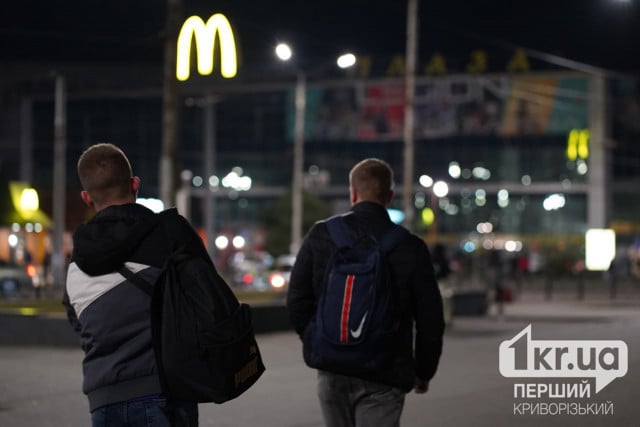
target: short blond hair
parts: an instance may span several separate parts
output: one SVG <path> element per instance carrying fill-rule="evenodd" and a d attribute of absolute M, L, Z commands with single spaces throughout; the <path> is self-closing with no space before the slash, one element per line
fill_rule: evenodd
<path fill-rule="evenodd" d="M 110 143 L 100 143 L 92 146 L 85 150 L 78 160 L 77 169 L 80 181 L 83 188 L 90 196 L 96 204 L 103 204 L 114 198 L 119 198 L 126 197 L 131 191 L 131 186 L 132 170 L 128 159 L 122 150 L 116 146 Z"/>
<path fill-rule="evenodd" d="M 381 159 L 373 158 L 368 158 L 357 163 L 351 170 L 349 174 L 349 182 L 351 187 L 356 190 L 361 200 L 366 201 L 373 201 L 383 204 L 387 204 L 390 198 L 390 195 L 393 189 L 393 172 L 389 164 Z"/>

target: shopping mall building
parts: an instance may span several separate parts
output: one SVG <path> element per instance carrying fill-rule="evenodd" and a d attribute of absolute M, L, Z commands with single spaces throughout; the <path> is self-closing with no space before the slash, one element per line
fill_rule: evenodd
<path fill-rule="evenodd" d="M 585 232 L 591 228 L 614 228 L 620 250 L 633 249 L 640 234 L 640 141 L 640 88 L 637 78 L 528 67 L 494 72 L 450 73 L 422 68 L 416 77 L 412 188 L 410 198 L 413 207 L 411 228 L 430 242 L 443 241 L 462 250 L 489 249 L 529 250 L 542 246 L 583 248 Z M 125 149 L 136 175 L 142 177 L 141 198 L 160 197 L 160 166 L 163 149 L 163 94 L 166 90 L 160 66 L 86 65 L 63 65 L 53 74 L 25 63 L 3 67 L 0 91 L 0 176 L 4 188 L 12 181 L 28 182 L 40 194 L 40 209 L 52 217 L 55 198 L 63 197 L 67 232 L 88 216 L 79 198 L 75 164 L 82 151 L 95 142 L 111 142 Z M 173 167 L 179 202 L 196 227 L 204 228 L 207 216 L 212 216 L 215 233 L 241 234 L 258 247 L 270 238 L 265 212 L 273 212 L 278 201 L 289 197 L 293 173 L 296 76 L 271 68 L 241 72 L 237 79 L 196 76 L 175 86 L 176 135 Z M 387 160 L 395 170 L 396 196 L 393 207 L 403 210 L 405 159 L 405 79 L 389 65 L 386 72 L 368 75 L 358 68 L 339 74 L 307 74 L 305 94 L 303 169 L 305 190 L 338 213 L 348 208 L 348 171 L 357 161 L 370 156 Z M 54 189 L 55 162 L 65 160 L 64 189 Z M 8 189 L 2 188 L 3 211 L 12 211 Z M 431 183 L 445 182 L 447 191 L 439 194 Z M 304 216 L 305 230 L 316 218 L 309 211 Z M 206 199 L 214 199 L 214 209 L 208 212 Z M 64 138 L 64 151 L 53 149 Z M 63 119 L 65 135 L 56 133 Z M 13 225 L 5 217 L 2 226 L 8 229 Z M 63 100 L 64 114 L 55 105 Z"/>

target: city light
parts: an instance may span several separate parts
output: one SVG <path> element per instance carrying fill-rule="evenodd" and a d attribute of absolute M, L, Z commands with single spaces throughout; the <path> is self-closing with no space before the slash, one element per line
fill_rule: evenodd
<path fill-rule="evenodd" d="M 387 211 L 392 222 L 396 224 L 401 224 L 404 219 L 405 216 L 403 211 L 396 209 L 394 209 L 388 208 Z"/>
<path fill-rule="evenodd" d="M 499 207 L 504 208 L 506 208 L 509 204 L 509 195 L 508 190 L 504 189 L 500 189 L 502 190 L 499 190 L 497 195 L 498 197 L 498 202 Z"/>
<path fill-rule="evenodd" d="M 423 223 L 427 226 L 429 226 L 433 224 L 435 220 L 435 215 L 434 211 L 430 208 L 423 208 L 421 212 L 421 218 Z"/>
<path fill-rule="evenodd" d="M 491 175 L 491 172 L 487 169 L 483 167 L 475 167 L 472 169 L 472 173 L 473 177 L 478 178 L 476 179 L 486 180 L 490 179 Z"/>
<path fill-rule="evenodd" d="M 433 193 L 438 197 L 443 197 L 447 195 L 449 190 L 447 183 L 443 181 L 438 181 L 433 184 Z"/>
<path fill-rule="evenodd" d="M 284 61 L 288 61 L 292 56 L 292 51 L 290 47 L 290 46 L 285 43 L 280 43 L 275 47 L 275 52 L 278 58 Z"/>
<path fill-rule="evenodd" d="M 426 188 L 430 188 L 432 186 L 434 181 L 433 180 L 429 175 L 421 175 L 419 178 L 419 184 Z"/>
<path fill-rule="evenodd" d="M 221 183 L 223 187 L 232 189 L 238 191 L 247 191 L 251 189 L 252 183 L 252 179 L 248 176 L 243 176 L 243 172 L 242 168 L 238 167 L 234 167 L 226 176 L 222 178 Z"/>
<path fill-rule="evenodd" d="M 615 257 L 616 249 L 616 238 L 614 230 L 608 229 L 588 229 L 585 234 L 585 265 L 588 270 L 597 271 L 604 271 L 608 270 L 612 261 Z"/>
<path fill-rule="evenodd" d="M 198 187 L 202 186 L 203 182 L 203 180 L 201 176 L 194 176 L 192 179 L 192 183 L 194 187 Z"/>
<path fill-rule="evenodd" d="M 137 198 L 135 202 L 146 207 L 156 213 L 162 212 L 164 209 L 164 204 L 160 199 L 154 198 Z"/>
<path fill-rule="evenodd" d="M 551 194 L 544 199 L 543 203 L 543 207 L 546 211 L 557 210 L 565 206 L 565 198 L 563 194 Z"/>
<path fill-rule="evenodd" d="M 451 162 L 449 165 L 448 172 L 451 177 L 455 179 L 458 179 L 461 175 L 462 171 L 459 164 L 456 162 Z"/>
<path fill-rule="evenodd" d="M 477 224 L 476 229 L 478 233 L 482 234 L 491 233 L 493 230 L 493 225 L 489 222 L 485 222 Z"/>
<path fill-rule="evenodd" d="M 20 207 L 23 211 L 28 212 L 33 212 L 38 210 L 39 206 L 39 201 L 38 194 L 36 190 L 32 188 L 26 188 L 21 192 L 20 203 Z"/>
<path fill-rule="evenodd" d="M 227 248 L 229 244 L 229 241 L 227 237 L 223 235 L 219 235 L 215 240 L 216 249 L 223 250 Z"/>
<path fill-rule="evenodd" d="M 486 191 L 483 189 L 477 189 L 475 192 L 475 204 L 480 207 L 481 206 L 485 206 L 486 204 Z"/>
<path fill-rule="evenodd" d="M 356 64 L 356 56 L 350 53 L 346 53 L 338 57 L 337 62 L 338 67 L 342 69 L 348 68 Z"/>
<path fill-rule="evenodd" d="M 233 247 L 236 249 L 241 249 L 245 247 L 246 242 L 243 236 L 235 236 L 232 241 Z"/>

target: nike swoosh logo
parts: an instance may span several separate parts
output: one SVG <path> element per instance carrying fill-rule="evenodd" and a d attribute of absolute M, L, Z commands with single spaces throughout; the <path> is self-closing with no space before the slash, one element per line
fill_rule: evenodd
<path fill-rule="evenodd" d="M 353 330 L 352 328 L 350 331 L 352 337 L 356 339 L 359 338 L 362 332 L 363 326 L 368 313 L 369 312 L 365 312 L 364 316 L 363 316 L 359 325 L 357 329 Z"/>

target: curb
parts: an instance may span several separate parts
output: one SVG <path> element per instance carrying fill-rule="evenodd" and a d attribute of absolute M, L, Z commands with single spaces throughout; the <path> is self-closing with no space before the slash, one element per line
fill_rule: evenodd
<path fill-rule="evenodd" d="M 9 313 L 0 313 L 0 346 L 41 346 L 64 347 L 80 347 L 79 340 L 64 315 L 25 315 Z M 257 305 L 251 307 L 255 332 L 259 334 L 291 330 L 285 307 L 280 305 Z"/>

